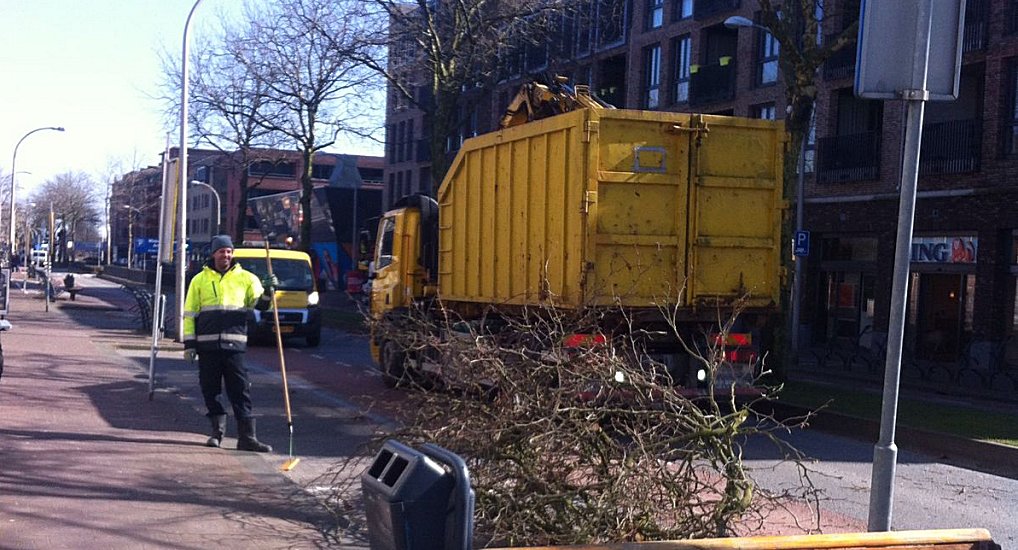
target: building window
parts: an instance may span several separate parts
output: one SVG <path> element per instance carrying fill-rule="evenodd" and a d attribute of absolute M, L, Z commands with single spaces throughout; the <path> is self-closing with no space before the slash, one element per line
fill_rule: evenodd
<path fill-rule="evenodd" d="M 1009 61 L 1006 77 L 1006 83 L 1007 89 L 1005 97 L 1007 102 L 1004 111 L 1004 127 L 1002 132 L 1003 140 L 1003 155 L 1010 156 L 1018 155 L 1018 57 Z"/>
<path fill-rule="evenodd" d="M 816 112 L 814 108 L 812 113 L 809 126 L 806 137 L 806 144 L 804 152 L 804 172 L 808 174 L 815 172 L 816 146 Z"/>
<path fill-rule="evenodd" d="M 774 103 L 768 103 L 751 106 L 751 116 L 754 118 L 766 120 L 775 120 L 776 111 Z"/>
<path fill-rule="evenodd" d="M 772 34 L 766 31 L 758 29 L 757 60 L 755 78 L 755 86 L 761 86 L 773 84 L 777 81 L 778 71 L 778 59 L 780 48 L 779 44 Z"/>
<path fill-rule="evenodd" d="M 676 21 L 691 18 L 693 14 L 693 6 L 694 0 L 674 0 L 673 5 L 673 20 Z"/>
<path fill-rule="evenodd" d="M 647 0 L 647 14 L 646 29 L 654 29 L 659 28 L 663 25 L 664 15 L 664 0 Z"/>
<path fill-rule="evenodd" d="M 645 99 L 644 100 L 644 106 L 649 109 L 657 109 L 660 105 L 661 54 L 661 49 L 660 45 L 654 45 L 644 50 Z"/>
<path fill-rule="evenodd" d="M 675 57 L 675 65 L 674 76 L 675 80 L 674 93 L 674 103 L 683 103 L 688 102 L 689 98 L 690 65 L 691 59 L 691 40 L 689 35 L 684 35 L 675 39 L 673 43 L 673 49 Z"/>
<path fill-rule="evenodd" d="M 387 144 L 387 154 L 390 162 L 395 162 L 396 127 L 395 124 L 389 124 L 387 128 L 386 136 Z"/>
<path fill-rule="evenodd" d="M 592 3 L 588 2 L 582 2 L 579 8 L 576 21 L 576 53 L 577 57 L 588 56 L 591 50 L 593 25 L 592 21 L 594 11 Z"/>
<path fill-rule="evenodd" d="M 602 0 L 597 3 L 597 19 L 598 47 L 602 50 L 609 49 L 624 43 L 626 36 L 626 24 L 628 19 L 627 10 L 629 4 L 628 0 Z"/>
<path fill-rule="evenodd" d="M 281 162 L 259 161 L 251 164 L 248 169 L 249 175 L 254 176 L 294 177 L 296 173 L 294 162 Z"/>
<path fill-rule="evenodd" d="M 390 207 L 394 204 L 396 200 L 395 176 L 394 172 L 389 174 L 388 189 L 388 203 Z"/>

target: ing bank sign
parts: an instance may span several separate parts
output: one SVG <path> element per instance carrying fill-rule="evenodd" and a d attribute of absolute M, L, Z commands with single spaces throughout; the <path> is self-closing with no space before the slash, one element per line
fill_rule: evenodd
<path fill-rule="evenodd" d="M 968 264 L 975 263 L 977 259 L 978 243 L 978 237 L 970 235 L 956 236 L 913 237 L 911 248 L 911 263 L 960 264 Z"/>

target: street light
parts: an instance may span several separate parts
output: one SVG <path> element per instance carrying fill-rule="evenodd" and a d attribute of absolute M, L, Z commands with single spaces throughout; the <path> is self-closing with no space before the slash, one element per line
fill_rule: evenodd
<path fill-rule="evenodd" d="M 221 219 L 221 202 L 219 194 L 214 187 L 207 183 L 199 181 L 191 181 L 191 186 L 198 186 L 206 188 L 211 192 L 215 200 L 215 225 L 212 231 L 212 235 L 218 235 L 220 231 Z"/>
<path fill-rule="evenodd" d="M 62 127 L 55 127 L 51 126 L 37 128 L 26 133 L 17 143 L 14 149 L 11 168 L 10 204 L 9 217 L 9 229 L 8 252 L 7 261 L 9 266 L 14 252 L 15 232 L 15 176 L 17 173 L 15 169 L 18 149 L 23 141 L 31 135 L 39 131 L 50 130 L 62 132 L 66 130 Z"/>
<path fill-rule="evenodd" d="M 177 341 L 183 341 L 183 319 L 186 266 L 187 262 L 186 254 L 187 228 L 187 203 L 188 153 L 187 148 L 188 118 L 189 62 L 188 58 L 189 42 L 189 35 L 192 19 L 199 5 L 204 0 L 195 0 L 186 20 L 182 40 L 181 77 L 181 96 L 179 154 L 180 185 L 178 234 L 179 238 L 177 251 L 176 280 L 176 323 Z M 150 376 L 150 399 L 152 395 L 152 376 Z M 157 279 L 161 284 L 161 277 L 157 275 Z M 168 247 L 173 243 L 166 243 Z"/>
<path fill-rule="evenodd" d="M 790 346 L 794 356 L 798 356 L 799 348 L 799 333 L 803 260 L 793 254 L 794 274 L 792 283 L 791 308 Z M 795 227 L 796 234 L 803 231 L 804 185 L 805 161 L 808 135 L 802 135 L 797 165 Z M 740 27 L 751 27 L 773 34 L 770 29 L 758 24 L 743 16 L 731 16 L 724 21 L 724 27 L 734 29 Z"/>

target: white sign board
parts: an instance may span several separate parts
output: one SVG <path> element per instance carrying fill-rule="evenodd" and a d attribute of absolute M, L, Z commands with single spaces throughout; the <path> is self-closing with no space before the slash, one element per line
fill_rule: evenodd
<path fill-rule="evenodd" d="M 855 79 L 855 95 L 868 99 L 910 99 L 902 96 L 902 90 L 928 90 L 930 101 L 953 101 L 958 97 L 966 0 L 862 0 L 860 18 Z M 926 63 L 925 86 L 921 64 Z"/>

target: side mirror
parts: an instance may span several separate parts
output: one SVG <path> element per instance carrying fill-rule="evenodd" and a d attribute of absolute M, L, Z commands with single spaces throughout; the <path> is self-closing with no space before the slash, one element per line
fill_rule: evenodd
<path fill-rule="evenodd" d="M 0 332 L 7 331 L 11 330 L 13 327 L 11 323 L 7 320 L 6 319 L 2 319 L 1 321 L 0 319 Z"/>

